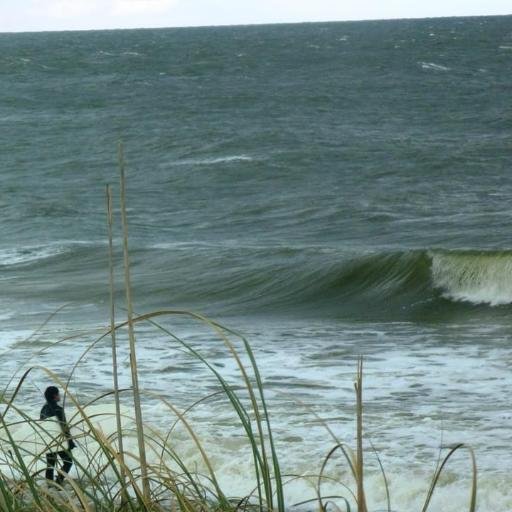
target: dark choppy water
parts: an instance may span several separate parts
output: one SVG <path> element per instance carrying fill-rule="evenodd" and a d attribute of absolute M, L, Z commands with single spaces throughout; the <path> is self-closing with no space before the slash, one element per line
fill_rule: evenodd
<path fill-rule="evenodd" d="M 512 460 L 501 452 L 512 440 L 508 410 L 512 281 L 512 102 L 512 17 L 291 25 L 249 27 L 0 35 L 0 312 L 5 373 L 31 348 L 15 341 L 57 307 L 70 302 L 57 324 L 65 331 L 107 320 L 104 184 L 117 183 L 116 142 L 123 137 L 128 165 L 128 201 L 136 304 L 140 310 L 171 306 L 193 308 L 226 320 L 251 334 L 272 390 L 293 385 L 298 376 L 321 384 L 306 397 L 321 410 L 336 410 L 350 381 L 354 355 L 367 353 L 373 427 L 392 463 L 403 464 L 398 438 L 407 438 L 421 460 L 435 460 L 436 436 L 444 428 L 454 440 L 470 441 L 479 451 L 487 475 L 482 492 L 481 510 L 512 510 L 506 479 Z M 292 428 L 286 406 L 276 395 L 276 413 L 283 432 Z M 148 351 L 148 384 L 159 387 L 149 376 L 168 367 Z M 109 387 L 108 372 L 93 356 L 87 373 L 98 371 L 97 382 Z M 452 504 L 455 484 L 446 485 L 444 507 L 466 503 L 465 490 Z M 404 510 L 419 499 L 412 484 L 410 494 L 401 489 Z"/>

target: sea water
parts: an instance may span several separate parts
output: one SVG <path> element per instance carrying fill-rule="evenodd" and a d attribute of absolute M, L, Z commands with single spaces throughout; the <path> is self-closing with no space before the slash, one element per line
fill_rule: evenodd
<path fill-rule="evenodd" d="M 66 380 L 84 349 L 104 331 L 109 321 L 105 183 L 114 184 L 118 319 L 124 319 L 118 200 L 117 140 L 124 140 L 134 304 L 137 313 L 160 309 L 190 309 L 209 315 L 249 337 L 264 381 L 283 474 L 315 474 L 334 443 L 314 414 L 326 420 L 340 439 L 354 445 L 354 379 L 357 356 L 365 355 L 365 411 L 369 504 L 371 511 L 386 507 L 384 487 L 368 441 L 379 453 L 390 484 L 393 510 L 420 510 L 441 449 L 461 441 L 475 449 L 479 473 L 479 511 L 512 511 L 511 473 L 512 413 L 510 409 L 512 218 L 511 142 L 512 17 L 209 28 L 20 34 L 0 34 L 0 326 L 1 385 L 30 365 L 44 365 Z M 171 400 L 181 409 L 220 389 L 214 377 L 159 331 L 143 325 L 137 331 L 141 387 Z M 225 399 L 217 395 L 190 411 L 190 419 L 208 448 L 226 494 L 240 496 L 252 490 L 250 459 L 240 426 Z M 70 388 L 84 403 L 112 388 L 109 338 L 88 353 L 71 376 Z M 160 322 L 202 351 L 231 384 L 241 384 L 236 366 L 219 340 L 198 322 L 169 317 Z M 454 459 L 435 494 L 432 510 L 463 511 L 469 502 L 470 461 L 461 451 Z M 34 369 L 21 391 L 20 403 L 37 418 L 47 375 Z M 165 431 L 174 420 L 168 409 L 148 394 L 142 403 L 148 421 Z M 299 480 L 286 488 L 288 505 L 314 497 L 313 489 Z M 121 386 L 130 386 L 126 332 L 119 332 Z M 178 443 L 185 457 L 195 461 L 194 445 L 182 433 Z M 334 458 L 330 474 L 351 481 L 341 458 Z M 65 305 L 46 326 L 31 335 L 50 315 Z M 325 485 L 326 494 L 340 494 L 343 489 Z"/>

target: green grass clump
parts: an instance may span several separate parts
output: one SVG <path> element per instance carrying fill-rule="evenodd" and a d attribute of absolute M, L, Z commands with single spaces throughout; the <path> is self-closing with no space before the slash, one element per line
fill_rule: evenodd
<path fill-rule="evenodd" d="M 95 403 L 110 401 L 113 405 L 115 396 L 134 391 L 116 389 L 86 404 L 81 404 L 64 381 L 46 368 L 32 367 L 24 373 L 12 393 L 5 392 L 3 401 L 5 408 L 0 421 L 0 463 L 10 468 L 9 474 L 0 474 L 0 510 L 7 512 L 30 511 L 51 512 L 100 511 L 161 511 L 206 512 L 250 510 L 285 512 L 285 485 L 299 477 L 284 477 L 281 473 L 261 376 L 251 346 L 244 337 L 199 314 L 178 310 L 164 310 L 133 317 L 133 325 L 148 323 L 208 368 L 217 379 L 222 393 L 236 414 L 252 453 L 253 492 L 246 496 L 228 496 L 223 490 L 207 452 L 186 415 L 196 405 L 183 412 L 165 398 L 153 395 L 169 412 L 171 429 L 165 434 L 145 422 L 144 446 L 149 455 L 144 472 L 138 453 L 120 453 L 118 430 L 108 436 L 96 425 L 105 413 L 93 414 L 89 412 Z M 29 418 L 17 404 L 17 398 L 30 373 L 36 371 L 43 371 L 56 385 L 65 389 L 67 399 L 78 411 L 69 419 L 82 453 L 75 458 L 78 480 L 68 480 L 61 492 L 47 487 L 43 477 L 45 453 L 58 450 L 62 439 L 56 438 L 53 444 L 41 444 L 38 451 L 29 453 L 23 445 L 17 446 L 15 429 L 29 425 L 35 435 L 46 439 L 44 422 Z M 320 467 L 310 505 L 323 511 L 334 504 L 341 510 L 367 511 L 364 483 L 363 431 L 363 369 L 361 360 L 358 365 L 355 383 L 356 399 L 356 450 L 352 450 L 337 439 L 327 424 L 326 431 L 333 439 L 333 446 L 323 461 L 319 461 Z M 238 367 L 241 380 L 236 386 L 227 382 L 220 372 L 196 348 L 161 325 L 158 320 L 169 316 L 184 316 L 209 326 L 234 359 Z M 323 497 L 322 484 L 333 479 L 325 475 L 327 464 L 338 454 L 342 455 L 353 477 L 353 482 L 339 482 L 340 494 L 335 497 Z M 173 433 L 177 424 L 181 424 L 193 444 L 205 471 L 200 473 L 196 466 L 189 467 L 176 451 Z M 444 460 L 439 463 L 431 484 L 427 491 L 423 512 L 427 510 L 443 469 L 453 454 L 465 446 L 459 445 L 452 448 Z M 471 454 L 473 477 L 468 510 L 474 512 L 476 505 L 476 465 L 473 452 L 467 448 Z M 109 414 L 121 426 L 134 415 L 125 406 Z M 71 373 L 93 348 L 112 335 L 110 329 L 89 345 L 79 358 Z M 122 429 L 123 436 L 137 437 L 131 429 Z M 127 327 L 128 321 L 114 325 L 114 331 Z M 388 494 L 385 510 L 392 510 Z"/>

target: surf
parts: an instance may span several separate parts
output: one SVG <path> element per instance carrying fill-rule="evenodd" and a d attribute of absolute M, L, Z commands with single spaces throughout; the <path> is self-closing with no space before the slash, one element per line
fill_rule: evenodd
<path fill-rule="evenodd" d="M 355 251 L 333 247 L 293 246 L 245 246 L 191 242 L 180 244 L 163 244 L 134 248 L 133 252 L 138 261 L 144 261 L 148 271 L 135 279 L 139 299 L 148 307 L 163 301 L 195 309 L 231 314 L 271 313 L 275 315 L 306 314 L 312 317 L 337 317 L 377 315 L 384 317 L 402 318 L 414 314 L 429 316 L 441 310 L 445 311 L 472 308 L 496 309 L 512 305 L 512 251 L 473 250 L 450 250 L 435 248 L 400 250 Z M 53 300 L 65 302 L 87 292 L 100 301 L 104 276 L 95 269 L 104 256 L 103 245 L 85 246 L 74 244 L 64 251 L 61 246 L 34 250 L 22 255 L 4 251 L 2 263 L 15 272 L 22 271 L 39 285 L 33 291 L 44 295 L 51 289 Z M 66 278 L 74 282 L 74 290 L 72 296 L 65 281 L 40 282 L 37 277 L 42 261 L 47 272 L 59 275 L 66 269 Z"/>
<path fill-rule="evenodd" d="M 276 315 L 306 315 L 310 317 L 353 318 L 376 316 L 385 319 L 434 318 L 440 314 L 498 310 L 512 303 L 512 251 L 494 251 L 430 249 L 354 252 L 331 248 L 298 248 L 286 247 L 248 248 L 203 247 L 199 254 L 190 247 L 181 247 L 177 256 L 174 248 L 158 250 L 172 252 L 179 260 L 186 259 L 190 268 L 172 281 L 174 301 L 201 309 L 202 302 L 219 311 L 235 314 L 262 313 Z M 163 300 L 169 296 L 169 287 L 165 284 L 166 278 L 157 283 L 145 283 L 144 294 Z M 169 254 L 161 254 L 153 260 L 155 271 L 169 264 Z M 198 277 L 192 287 L 188 273 L 198 275 L 196 266 L 201 262 L 209 269 Z M 198 262 L 190 255 L 195 251 Z"/>

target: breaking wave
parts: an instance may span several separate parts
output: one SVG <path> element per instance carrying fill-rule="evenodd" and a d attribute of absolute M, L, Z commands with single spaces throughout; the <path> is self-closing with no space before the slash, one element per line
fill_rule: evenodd
<path fill-rule="evenodd" d="M 192 242 L 180 244 L 158 244 L 133 248 L 134 283 L 140 307 L 150 307 L 169 304 L 207 311 L 224 311 L 230 313 L 272 312 L 278 314 L 298 311 L 314 316 L 346 316 L 426 314 L 468 307 L 498 307 L 512 304 L 512 251 L 430 250 L 414 250 L 349 253 L 338 249 L 321 247 L 226 246 L 215 244 L 197 244 Z M 61 245 L 4 250 L 0 251 L 0 268 L 9 269 L 33 284 L 30 293 L 47 295 L 49 291 L 55 300 L 105 300 L 105 280 L 106 248 L 100 245 Z M 12 281 L 14 288 L 8 291 L 15 297 L 19 291 Z M 42 262 L 45 266 L 45 275 L 40 272 Z M 138 262 L 143 262 L 141 271 Z"/>
<path fill-rule="evenodd" d="M 512 303 L 512 254 L 508 252 L 493 252 L 487 253 L 465 252 L 451 253 L 433 253 L 432 258 L 432 265 L 431 270 L 433 285 L 440 290 L 443 296 L 448 299 L 458 301 L 463 301 L 475 304 L 487 304 L 494 306 Z"/>
<path fill-rule="evenodd" d="M 217 263 L 208 265 L 209 270 L 201 275 L 199 268 L 186 252 L 180 257 L 188 260 L 191 269 L 186 271 L 168 287 L 160 280 L 158 298 L 165 303 L 171 288 L 174 300 L 204 308 L 218 303 L 230 310 L 247 312 L 262 310 L 278 313 L 299 310 L 313 316 L 386 315 L 393 312 L 400 316 L 437 314 L 467 308 L 482 307 L 486 308 L 512 304 L 512 251 L 459 251 L 425 250 L 348 254 L 333 250 L 311 249 L 262 248 L 231 256 L 228 251 L 217 251 Z"/>

